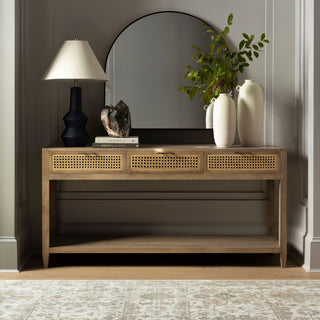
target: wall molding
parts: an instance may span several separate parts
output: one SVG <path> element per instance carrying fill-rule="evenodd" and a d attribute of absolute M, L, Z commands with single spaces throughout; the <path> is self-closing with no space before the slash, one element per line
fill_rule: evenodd
<path fill-rule="evenodd" d="M 296 0 L 296 33 L 296 43 L 295 54 L 296 66 L 295 75 L 296 79 L 295 84 L 295 88 L 296 100 L 295 100 L 297 116 L 298 144 L 298 167 L 299 175 L 298 173 L 299 189 L 299 203 L 307 208 L 308 202 L 308 184 L 307 179 L 308 169 L 307 165 L 308 151 L 308 133 L 307 129 L 308 127 L 307 123 L 308 117 L 307 118 L 308 110 L 308 72 L 306 42 L 306 25 L 307 21 L 305 16 L 306 12 L 306 4 L 304 0 Z"/>
<path fill-rule="evenodd" d="M 14 236 L 0 236 L 0 243 L 16 243 L 17 240 L 16 239 Z"/>
<path fill-rule="evenodd" d="M 265 107 L 264 114 L 264 145 L 274 145 L 274 130 L 275 98 L 274 94 L 275 76 L 274 62 L 275 58 L 275 47 L 272 41 L 265 47 L 265 86 L 264 103 Z M 274 1 L 265 0 L 265 32 L 268 37 L 274 38 L 275 23 L 274 18 Z"/>
<path fill-rule="evenodd" d="M 320 190 L 320 182 L 318 178 L 320 175 L 320 120 L 320 111 L 318 107 L 320 103 L 320 93 L 318 89 L 320 86 L 320 62 L 314 57 L 318 57 L 320 53 L 320 39 L 317 31 L 320 26 L 319 17 L 320 19 L 320 3 L 316 0 L 303 0 L 305 7 L 305 11 L 302 15 L 305 17 L 306 25 L 305 31 L 303 35 L 304 39 L 306 56 L 307 88 L 307 114 L 308 124 L 307 128 L 308 132 L 308 198 L 307 235 L 305 239 L 305 263 L 302 267 L 306 270 L 312 272 L 320 269 L 320 200 L 319 196 Z"/>
<path fill-rule="evenodd" d="M 16 140 L 16 133 L 17 129 L 15 112 L 18 102 L 16 89 L 18 85 L 18 72 L 17 68 L 18 62 L 17 44 L 19 44 L 19 39 L 17 39 L 17 32 L 16 28 L 20 28 L 17 22 L 17 18 L 19 7 L 19 0 L 14 1 L 10 0 L 1 0 L 0 21 L 0 49 L 1 53 L 0 58 L 0 98 L 1 112 L 0 125 L 1 129 L 0 140 L 0 144 L 2 155 L 0 158 L 0 173 L 1 177 L 0 184 L 0 235 L 2 236 L 0 240 L 0 269 L 8 269 L 12 270 L 17 268 L 17 246 L 14 236 L 16 224 L 16 192 L 17 188 L 16 179 L 16 151 L 17 147 Z"/>

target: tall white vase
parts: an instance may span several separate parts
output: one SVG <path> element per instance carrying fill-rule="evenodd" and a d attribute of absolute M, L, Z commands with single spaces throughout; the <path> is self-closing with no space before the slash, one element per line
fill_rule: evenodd
<path fill-rule="evenodd" d="M 213 116 L 213 132 L 215 143 L 218 147 L 230 147 L 234 143 L 236 126 L 236 112 L 235 103 L 233 99 L 227 94 L 220 94 L 214 103 Z"/>
<path fill-rule="evenodd" d="M 245 80 L 245 83 L 241 86 L 237 86 L 237 91 L 239 92 L 237 110 L 238 132 L 241 144 L 245 146 L 255 146 L 260 145 L 263 128 L 264 108 L 263 95 L 262 91 L 261 86 L 257 84 L 254 80 Z"/>

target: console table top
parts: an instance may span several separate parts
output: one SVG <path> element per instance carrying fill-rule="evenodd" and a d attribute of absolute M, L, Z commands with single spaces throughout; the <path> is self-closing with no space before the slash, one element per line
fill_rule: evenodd
<path fill-rule="evenodd" d="M 94 148 L 90 146 L 82 147 L 72 147 L 52 146 L 48 146 L 43 149 L 52 149 L 55 151 L 64 151 L 68 150 L 73 151 L 86 151 L 99 150 L 99 151 L 103 150 L 105 151 L 115 149 L 127 149 L 134 150 L 147 149 L 157 151 L 158 149 L 173 150 L 179 150 L 183 151 L 188 150 L 211 151 L 215 150 L 216 151 L 222 151 L 243 152 L 247 152 L 268 151 L 266 150 L 274 151 L 278 151 L 285 150 L 285 148 L 276 146 L 261 146 L 249 147 L 238 145 L 226 148 L 217 147 L 216 145 L 212 144 L 181 144 L 177 145 L 161 144 L 143 144 L 138 147 L 126 148 L 121 147 L 117 148 Z"/>

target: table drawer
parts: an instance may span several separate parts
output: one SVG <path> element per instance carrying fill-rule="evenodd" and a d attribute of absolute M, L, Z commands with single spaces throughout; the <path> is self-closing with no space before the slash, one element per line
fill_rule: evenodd
<path fill-rule="evenodd" d="M 121 153 L 80 153 L 56 153 L 50 155 L 50 166 L 51 172 L 123 172 L 125 167 L 124 162 L 125 155 Z"/>
<path fill-rule="evenodd" d="M 128 172 L 133 172 L 150 173 L 154 172 L 159 173 L 166 173 L 170 172 L 175 173 L 198 173 L 203 171 L 203 167 L 202 162 L 203 156 L 199 153 L 148 153 L 150 152 L 142 153 L 133 153 L 129 154 Z"/>
<path fill-rule="evenodd" d="M 258 154 L 254 153 L 254 154 L 247 153 L 243 154 L 239 153 L 221 154 L 218 153 L 214 154 L 207 154 L 207 170 L 214 172 L 230 172 L 234 171 L 239 172 L 280 172 L 280 154 L 270 154 L 264 153 Z"/>

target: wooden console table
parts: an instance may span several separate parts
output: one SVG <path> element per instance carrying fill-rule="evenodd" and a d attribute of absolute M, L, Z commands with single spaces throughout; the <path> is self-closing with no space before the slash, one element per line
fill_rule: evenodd
<path fill-rule="evenodd" d="M 42 250 L 44 268 L 48 267 L 50 254 L 59 253 L 279 253 L 281 266 L 286 268 L 287 252 L 287 237 L 286 233 L 287 213 L 287 153 L 285 149 L 276 147 L 261 147 L 253 148 L 245 147 L 217 148 L 213 145 L 170 145 L 166 146 L 156 145 L 137 148 L 115 148 L 107 149 L 86 147 L 82 148 L 43 148 L 42 153 Z M 112 235 L 85 237 L 57 235 L 55 219 L 55 188 L 57 180 L 267 180 L 268 199 L 268 234 L 256 236 L 216 236 L 212 235 L 202 236 L 152 236 L 148 235 L 126 236 L 116 236 Z M 279 181 L 278 194 L 278 209 L 279 223 L 278 236 L 274 237 L 274 205 L 275 181 Z"/>

